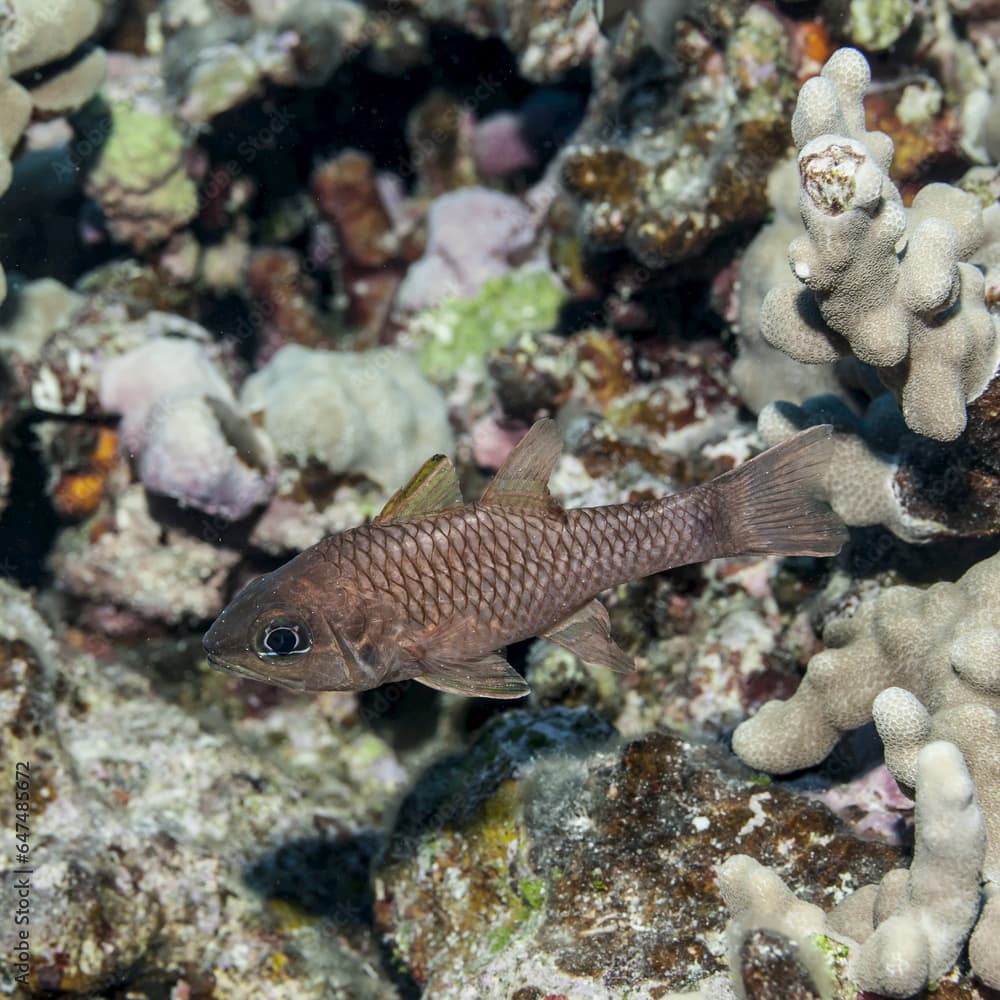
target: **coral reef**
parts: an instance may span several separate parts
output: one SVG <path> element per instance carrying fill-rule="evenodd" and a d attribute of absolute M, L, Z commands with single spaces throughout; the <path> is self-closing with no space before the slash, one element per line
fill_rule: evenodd
<path fill-rule="evenodd" d="M 996 884 L 1000 872 L 1000 797 L 997 746 L 1000 682 L 996 669 L 995 591 L 1000 558 L 995 556 L 974 566 L 957 583 L 937 583 L 925 591 L 899 585 L 860 605 L 851 617 L 830 622 L 823 633 L 828 649 L 814 657 L 799 688 L 788 702 L 768 702 L 755 716 L 735 729 L 733 748 L 744 761 L 768 771 L 787 772 L 820 762 L 833 748 L 841 734 L 874 718 L 886 749 L 886 763 L 903 787 L 916 787 L 919 750 L 936 740 L 947 740 L 961 751 L 981 807 L 986 839 L 985 856 L 980 865 L 985 881 Z M 995 890 L 989 889 L 983 933 L 995 919 Z"/>
<path fill-rule="evenodd" d="M 600 66 L 596 95 L 574 140 L 562 157 L 565 187 L 582 203 L 578 221 L 585 245 L 602 250 L 624 246 L 647 267 L 659 268 L 699 255 L 712 241 L 740 227 L 762 220 L 768 211 L 765 172 L 785 154 L 788 112 L 794 93 L 788 53 L 789 40 L 781 21 L 761 4 L 737 5 L 721 4 L 696 19 L 679 21 L 675 48 L 682 78 L 637 101 L 629 74 L 613 63 Z M 643 39 L 637 33 L 630 37 L 636 59 Z"/>
<path fill-rule="evenodd" d="M 808 235 L 791 244 L 788 257 L 794 274 L 805 286 L 783 285 L 769 291 L 761 311 L 761 333 L 767 341 L 801 362 L 830 363 L 849 351 L 862 361 L 877 367 L 885 384 L 897 394 L 907 425 L 916 432 L 945 442 L 957 438 L 966 427 L 966 405 L 984 392 L 996 369 L 999 342 L 993 316 L 985 309 L 983 275 L 967 261 L 985 239 L 980 205 L 973 196 L 947 185 L 931 184 L 919 191 L 907 218 L 899 193 L 887 175 L 894 147 L 886 133 L 865 131 L 862 100 L 870 79 L 867 61 L 854 49 L 835 52 L 818 77 L 803 86 L 791 125 L 799 152 L 800 208 Z M 901 241 L 906 253 L 896 253 Z"/>
<path fill-rule="evenodd" d="M 1000 990 L 1000 697 L 997 583 L 1000 578 L 1000 340 L 999 48 L 995 0 L 642 1 L 636 4 L 460 0 L 0 0 L 0 253 L 10 282 L 0 307 L 0 758 L 30 763 L 31 940 L 0 952 L 0 995 L 43 996 L 505 1000 L 927 998 L 985 1000 Z M 211 671 L 200 650 L 205 627 L 240 590 L 326 535 L 366 522 L 432 453 L 447 454 L 470 501 L 539 417 L 553 417 L 565 443 L 549 489 L 567 507 L 645 500 L 706 482 L 808 425 L 834 425 L 823 491 L 853 532 L 839 557 L 717 560 L 625 584 L 602 596 L 614 635 L 636 669 L 615 675 L 542 640 L 511 644 L 505 655 L 533 688 L 520 709 L 445 695 L 405 681 L 368 692 L 301 695 Z M 0 793 L 0 826 L 12 831 L 18 799 Z"/>
<path fill-rule="evenodd" d="M 275 459 L 270 442 L 239 410 L 230 386 L 201 342 L 164 337 L 149 341 L 106 362 L 101 368 L 99 394 L 101 409 L 122 416 L 121 432 L 124 447 L 136 462 L 140 478 L 149 492 L 165 495 L 204 512 L 236 521 L 270 500 L 276 481 Z"/>
<path fill-rule="evenodd" d="M 858 987 L 882 996 L 908 998 L 943 979 L 950 972 L 978 915 L 980 904 L 980 875 L 985 839 L 982 814 L 961 752 L 951 742 L 928 742 L 916 756 L 916 841 L 911 869 L 892 869 L 878 886 L 868 885 L 846 898 L 827 916 L 820 907 L 799 901 L 776 874 L 746 855 L 733 856 L 719 870 L 720 889 L 734 917 L 727 928 L 732 968 L 738 966 L 738 953 L 748 932 L 756 928 L 774 929 L 798 942 L 815 980 L 822 981 L 817 992 L 832 992 L 837 977 L 847 981 L 840 988 Z M 988 972 L 996 965 L 990 957 L 989 965 L 975 970 L 986 983 L 996 985 Z M 831 938 L 840 945 L 829 960 Z"/>
<path fill-rule="evenodd" d="M 127 978 L 139 990 L 171 989 L 179 996 L 199 991 L 276 998 L 319 995 L 390 998 L 398 994 L 380 972 L 374 946 L 360 942 L 352 927 L 362 904 L 350 884 L 365 862 L 365 848 L 354 846 L 397 784 L 401 773 L 386 745 L 369 736 L 368 755 L 382 759 L 385 778 L 378 782 L 349 762 L 357 754 L 356 723 L 343 716 L 344 741 L 330 739 L 333 715 L 297 713 L 298 751 L 290 760 L 266 762 L 253 748 L 266 717 L 246 721 L 229 734 L 214 732 L 153 687 L 147 675 L 55 638 L 26 593 L 0 581 L 0 745 L 5 761 L 30 761 L 31 958 L 19 996 L 56 992 L 80 996 L 106 992 Z M 9 948 L 0 959 L 0 981 L 14 987 L 15 959 Z M 18 863 L 7 852 L 0 867 L 5 884 L 12 884 Z M 14 796 L 0 807 L 4 827 L 14 829 Z M 287 722 L 278 708 L 269 723 L 279 727 Z"/>
<path fill-rule="evenodd" d="M 977 402 L 977 420 L 957 447 L 939 444 L 908 431 L 892 395 L 877 396 L 859 417 L 843 400 L 827 395 L 809 397 L 800 407 L 784 402 L 770 404 L 761 412 L 757 427 L 765 441 L 772 446 L 804 427 L 831 422 L 837 429 L 834 452 L 826 479 L 827 495 L 838 514 L 851 526 L 882 525 L 906 541 L 919 542 L 943 536 L 979 536 L 996 534 L 1000 519 L 996 496 L 997 454 L 994 442 L 995 424 L 988 414 L 996 409 L 996 396 L 1000 391 L 995 382 L 987 394 Z"/>
<path fill-rule="evenodd" d="M 125 76 L 123 67 L 105 90 L 106 108 L 91 109 L 78 125 L 84 136 L 94 131 L 106 136 L 87 174 L 84 189 L 99 205 L 111 237 L 116 241 L 130 244 L 140 251 L 165 241 L 171 234 L 193 220 L 199 209 L 197 188 L 187 172 L 186 154 L 190 143 L 173 120 L 152 65 L 143 73 L 135 66 Z"/>
<path fill-rule="evenodd" d="M 760 310 L 768 291 L 780 283 L 787 273 L 786 247 L 804 231 L 798 216 L 797 180 L 798 167 L 796 160 L 787 160 L 775 166 L 768 179 L 768 199 L 774 210 L 774 216 L 758 233 L 748 247 L 740 262 L 735 320 L 737 325 L 738 353 L 732 369 L 732 380 L 741 398 L 752 411 L 759 412 L 774 399 L 799 404 L 810 396 L 840 392 L 842 388 L 831 364 L 805 365 L 769 344 L 760 334 Z"/>
<path fill-rule="evenodd" d="M 66 114 L 77 109 L 92 97 L 104 79 L 106 57 L 103 50 L 87 43 L 98 27 L 101 10 L 96 0 L 47 0 L 43 4 L 31 0 L 7 0 L 0 21 L 0 175 L 0 196 L 9 188 L 12 175 L 11 157 L 32 117 Z M 6 294 L 5 277 L 0 269 L 0 302 Z"/>
<path fill-rule="evenodd" d="M 555 325 L 565 295 L 554 277 L 546 270 L 526 267 L 501 276 L 487 279 L 474 295 L 447 299 L 439 305 L 419 311 L 408 324 L 402 341 L 417 351 L 422 369 L 434 382 L 444 382 L 461 370 L 482 371 L 492 353 L 508 346 L 518 337 L 530 337 L 531 333 L 547 331 Z"/>
<path fill-rule="evenodd" d="M 105 508 L 99 507 L 92 518 L 61 534 L 50 557 L 50 565 L 60 589 L 86 603 L 89 618 L 104 631 L 113 635 L 140 632 L 147 621 L 159 621 L 171 625 L 202 621 L 218 613 L 224 605 L 229 572 L 241 557 L 235 549 L 214 544 L 214 540 L 182 526 L 169 527 L 152 515 L 143 488 L 134 484 Z"/>
<path fill-rule="evenodd" d="M 716 751 L 660 732 L 615 749 L 605 745 L 612 730 L 593 713 L 556 708 L 532 715 L 511 712 L 489 724 L 466 754 L 433 767 L 401 806 L 396 826 L 375 866 L 377 920 L 429 996 L 464 998 L 487 995 L 535 996 L 540 989 L 568 996 L 611 998 L 627 992 L 680 990 L 725 969 L 719 896 L 713 871 L 734 842 L 780 868 L 783 875 L 813 894 L 815 885 L 877 877 L 893 864 L 894 848 L 854 840 L 825 809 L 779 788 L 752 784 Z"/>
<path fill-rule="evenodd" d="M 193 124 L 203 124 L 260 94 L 270 84 L 316 87 L 326 81 L 345 57 L 366 43 L 367 17 L 364 7 L 349 0 L 337 0 L 321 8 L 306 2 L 281 2 L 238 6 L 213 0 L 182 1 L 167 3 L 162 22 L 167 34 L 164 47 L 164 73 L 182 117 Z"/>
<path fill-rule="evenodd" d="M 529 207 L 509 196 L 484 188 L 463 188 L 434 199 L 428 213 L 428 239 L 424 255 L 409 269 L 396 298 L 396 308 L 406 315 L 433 307 L 453 298 L 464 299 L 477 295 L 488 280 L 505 276 L 514 264 L 523 263 L 535 257 L 536 221 Z"/>

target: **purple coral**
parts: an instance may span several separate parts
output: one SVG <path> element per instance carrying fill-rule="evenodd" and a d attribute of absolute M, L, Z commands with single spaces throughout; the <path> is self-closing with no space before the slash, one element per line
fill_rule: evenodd
<path fill-rule="evenodd" d="M 228 520 L 239 520 L 270 499 L 277 481 L 273 450 L 269 441 L 240 411 L 228 383 L 209 356 L 204 345 L 188 340 L 160 337 L 108 361 L 101 371 L 100 398 L 102 409 L 122 415 L 122 442 L 136 462 L 141 480 L 150 491 L 172 497 L 180 503 Z"/>
<path fill-rule="evenodd" d="M 537 220 L 530 208 L 517 198 L 484 188 L 467 187 L 442 195 L 431 204 L 428 216 L 428 241 L 425 253 L 410 269 L 399 290 L 395 306 L 404 313 L 413 313 L 434 306 L 448 298 L 467 298 L 475 295 L 489 279 L 504 275 L 514 266 L 536 257 Z"/>

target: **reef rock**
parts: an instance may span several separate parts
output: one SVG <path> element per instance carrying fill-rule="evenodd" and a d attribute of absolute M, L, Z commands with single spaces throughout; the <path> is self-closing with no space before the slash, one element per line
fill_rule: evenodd
<path fill-rule="evenodd" d="M 402 804 L 396 824 L 375 866 L 376 918 L 389 943 L 430 997 L 469 1000 L 485 996 L 614 998 L 627 993 L 658 995 L 690 987 L 725 971 L 724 916 L 714 869 L 732 853 L 743 850 L 774 865 L 809 897 L 817 901 L 819 885 L 850 887 L 881 876 L 898 858 L 895 848 L 855 840 L 825 808 L 776 786 L 756 782 L 720 750 L 661 732 L 615 748 L 612 729 L 594 713 L 557 708 L 534 715 L 511 711 L 490 722 L 467 753 L 432 767 Z"/>
<path fill-rule="evenodd" d="M 398 994 L 381 972 L 374 944 L 360 928 L 364 921 L 364 865 L 371 848 L 364 832 L 401 775 L 383 743 L 370 736 L 367 757 L 382 759 L 387 780 L 379 787 L 343 765 L 359 755 L 356 728 L 346 719 L 334 728 L 322 712 L 296 716 L 296 756 L 279 764 L 253 749 L 265 740 L 263 719 L 243 720 L 224 733 L 209 728 L 156 689 L 148 675 L 53 636 L 25 593 L 0 582 L 0 750 L 6 763 L 27 762 L 29 839 L 19 867 L 31 867 L 30 958 L 24 971 L 26 987 L 16 985 L 18 954 L 7 946 L 0 957 L 0 990 L 21 1000 L 51 992 L 79 998 L 121 990 L 144 995 L 260 997 L 345 996 L 383 1000 Z M 0 806 L 0 823 L 14 831 L 15 796 L 7 795 Z M 10 850 L 0 862 L 0 877 L 11 886 L 18 863 Z M 330 732 L 349 734 L 344 743 L 331 744 Z M 272 723 L 279 728 L 290 724 L 278 711 Z M 310 766 L 321 749 L 322 767 Z"/>

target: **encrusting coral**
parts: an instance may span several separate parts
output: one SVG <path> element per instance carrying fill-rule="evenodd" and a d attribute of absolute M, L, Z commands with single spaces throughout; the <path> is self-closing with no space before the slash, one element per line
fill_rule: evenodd
<path fill-rule="evenodd" d="M 147 60 L 134 60 L 128 72 L 121 68 L 117 76 L 113 73 L 102 93 L 102 102 L 86 110 L 77 126 L 84 138 L 95 131 L 107 137 L 93 158 L 85 179 L 85 192 L 99 204 L 108 230 L 113 239 L 142 250 L 166 240 L 170 234 L 191 222 L 199 210 L 198 191 L 187 171 L 190 140 L 179 127 L 156 73 L 157 65 Z"/>
<path fill-rule="evenodd" d="M 891 139 L 883 133 L 865 131 L 862 99 L 871 80 L 867 62 L 857 50 L 841 49 L 830 58 L 821 75 L 803 85 L 792 121 L 793 136 L 799 149 L 800 207 L 807 234 L 789 246 L 789 264 L 802 285 L 781 285 L 766 296 L 760 317 L 764 339 L 801 362 L 828 363 L 848 353 L 877 368 L 884 383 L 897 395 L 908 427 L 919 433 L 945 442 L 957 438 L 966 427 L 966 405 L 985 391 L 997 367 L 998 337 L 994 319 L 985 306 L 983 275 L 968 260 L 984 241 L 983 213 L 975 197 L 949 185 L 931 184 L 921 190 L 907 216 L 898 191 L 887 175 L 894 151 Z"/>
<path fill-rule="evenodd" d="M 360 353 L 311 350 L 293 343 L 280 350 L 270 362 L 244 382 L 239 398 L 244 411 L 258 415 L 279 456 L 303 470 L 314 464 L 330 473 L 363 474 L 388 491 L 403 483 L 428 455 L 453 452 L 453 439 L 442 394 L 424 378 L 412 357 L 392 349 L 379 349 Z"/>
<path fill-rule="evenodd" d="M 630 77 L 622 68 L 622 52 L 611 55 L 595 69 L 597 88 L 585 120 L 562 159 L 563 183 L 580 204 L 578 227 L 585 247 L 599 252 L 624 246 L 645 266 L 659 268 L 700 255 L 714 239 L 764 218 L 768 210 L 765 181 L 767 170 L 785 154 L 788 113 L 794 91 L 787 32 L 780 19 L 761 3 L 701 5 L 697 18 L 679 20 L 674 45 L 681 76 L 655 96 L 637 100 Z M 638 30 L 626 33 L 619 46 L 638 61 L 646 38 Z"/>
<path fill-rule="evenodd" d="M 448 193 L 434 200 L 428 213 L 428 239 L 424 255 L 409 269 L 396 298 L 396 309 L 403 314 L 410 314 L 438 305 L 451 298 L 468 298 L 478 293 L 489 279 L 502 277 L 516 265 L 540 256 L 535 248 L 538 220 L 534 218 L 531 209 L 519 199 L 483 187 L 465 187 Z"/>
<path fill-rule="evenodd" d="M 149 491 L 168 496 L 184 504 L 228 520 L 238 520 L 269 500 L 277 479 L 274 453 L 268 438 L 240 411 L 230 386 L 202 342 L 161 336 L 104 363 L 100 377 L 100 404 L 105 411 L 122 415 L 122 436 L 125 449 L 136 461 L 140 477 Z"/>

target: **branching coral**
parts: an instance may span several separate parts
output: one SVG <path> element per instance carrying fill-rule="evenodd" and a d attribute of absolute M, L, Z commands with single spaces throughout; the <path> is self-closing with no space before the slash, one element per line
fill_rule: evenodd
<path fill-rule="evenodd" d="M 843 733 L 874 718 L 886 748 L 886 761 L 897 780 L 910 787 L 919 784 L 917 761 L 922 748 L 934 741 L 947 740 L 961 749 L 982 809 L 986 833 L 984 876 L 991 885 L 981 927 L 973 938 L 988 964 L 976 969 L 982 978 L 996 985 L 995 961 L 982 943 L 998 921 L 996 885 L 1000 880 L 1000 687 L 1000 636 L 995 623 L 1000 610 L 1000 555 L 975 565 L 956 583 L 939 582 L 925 591 L 900 585 L 860 605 L 852 618 L 834 620 L 823 633 L 828 649 L 813 657 L 799 689 L 788 702 L 768 702 L 755 716 L 737 728 L 733 742 L 736 753 L 752 766 L 783 773 L 820 762 Z"/>
<path fill-rule="evenodd" d="M 731 956 L 738 951 L 747 932 L 755 927 L 774 928 L 800 942 L 814 975 L 827 988 L 836 969 L 823 965 L 823 955 L 838 953 L 829 944 L 837 941 L 848 954 L 846 977 L 862 989 L 890 997 L 910 997 L 950 972 L 980 911 L 980 875 L 986 838 L 983 819 L 972 780 L 959 749 L 945 740 L 927 743 L 915 757 L 916 807 L 916 837 L 911 869 L 895 869 L 885 876 L 879 886 L 864 886 L 827 916 L 819 907 L 799 901 L 784 885 L 778 875 L 743 854 L 728 859 L 719 869 L 720 889 L 733 915 L 728 929 Z M 991 982 L 984 968 L 976 967 L 981 979 Z"/>
<path fill-rule="evenodd" d="M 985 307 L 983 275 L 967 261 L 984 239 L 981 208 L 974 197 L 948 185 L 932 184 L 920 191 L 907 218 L 900 196 L 888 175 L 894 145 L 885 133 L 865 131 L 862 99 L 870 79 L 868 64 L 858 51 L 842 48 L 830 58 L 821 75 L 803 86 L 792 122 L 793 137 L 799 149 L 800 207 L 807 234 L 788 247 L 793 274 L 806 286 L 786 285 L 771 290 L 762 306 L 761 331 L 766 340 L 801 362 L 827 363 L 848 353 L 877 368 L 885 384 L 897 395 L 908 426 L 919 433 L 945 442 L 957 438 L 966 427 L 966 405 L 985 390 L 997 367 L 998 336 L 994 319 Z"/>
<path fill-rule="evenodd" d="M 833 452 L 824 479 L 826 494 L 834 510 L 850 526 L 882 525 L 904 540 L 918 542 L 947 531 L 941 523 L 911 511 L 898 481 L 900 462 L 896 447 L 901 421 L 892 398 L 886 394 L 873 404 L 864 418 L 858 417 L 839 399 L 832 395 L 813 396 L 799 406 L 784 402 L 769 404 L 760 414 L 758 429 L 767 444 L 772 447 L 804 427 L 830 422 L 835 428 Z"/>
<path fill-rule="evenodd" d="M 10 158 L 32 116 L 45 117 L 66 113 L 79 107 L 95 93 L 104 78 L 105 56 L 102 50 L 84 44 L 98 26 L 100 7 L 92 0 L 7 0 L 0 12 L 0 196 L 10 184 L 12 172 Z M 27 74 L 48 64 L 58 64 L 55 72 L 47 72 L 31 83 L 24 82 Z M 0 302 L 5 297 L 6 288 L 3 273 L 0 269 Z"/>

